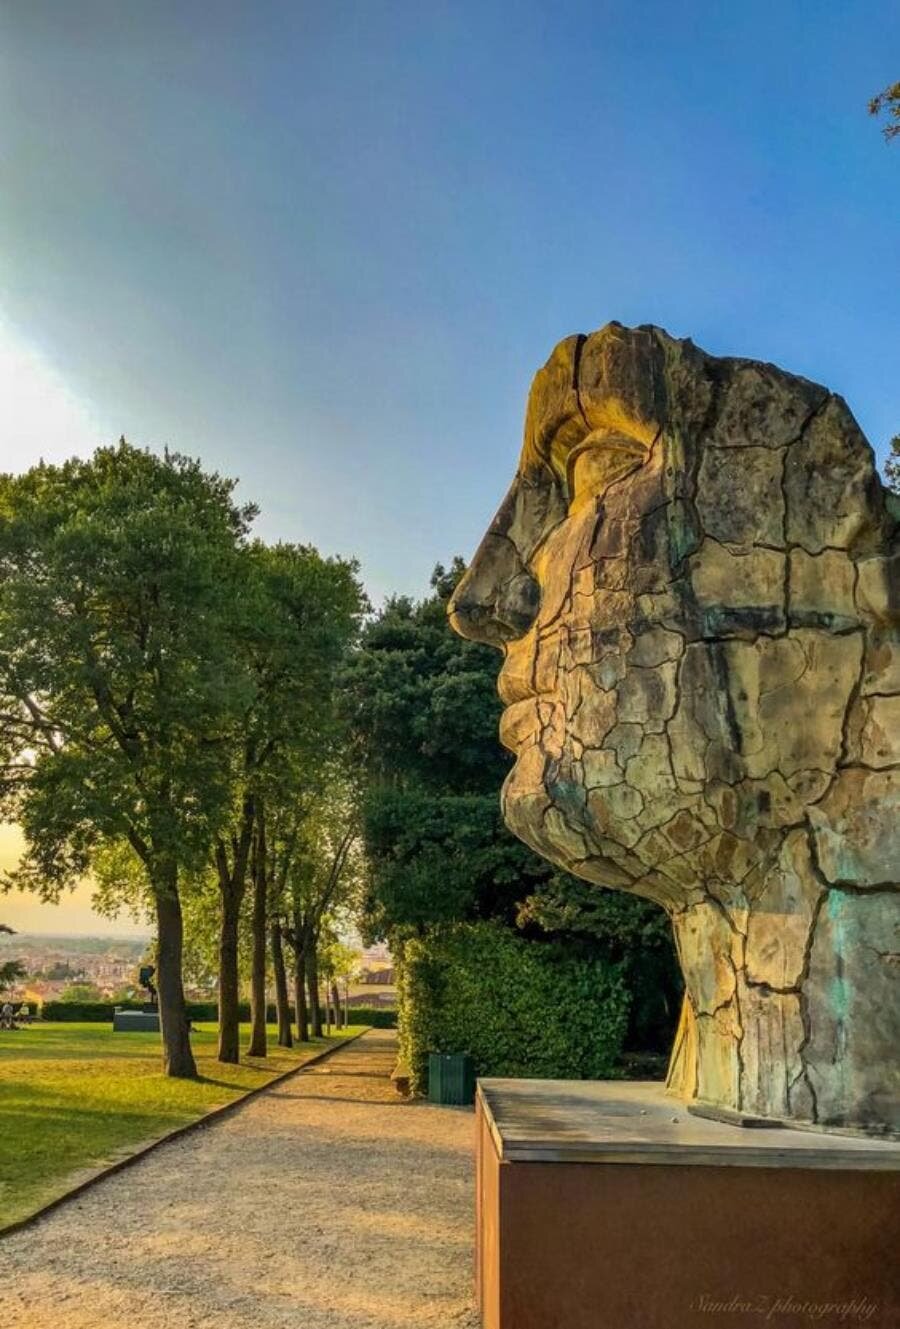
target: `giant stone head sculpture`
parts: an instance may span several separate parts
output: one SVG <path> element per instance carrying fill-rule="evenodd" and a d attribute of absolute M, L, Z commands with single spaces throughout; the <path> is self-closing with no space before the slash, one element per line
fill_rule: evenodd
<path fill-rule="evenodd" d="M 900 548 L 896 507 L 877 477 L 870 448 L 841 397 L 765 363 L 712 357 L 652 326 L 629 329 L 613 322 L 596 333 L 562 340 L 532 382 L 518 472 L 449 608 L 456 631 L 503 650 L 501 739 L 517 758 L 501 794 L 509 828 L 541 855 L 585 880 L 656 900 L 670 916 L 687 989 L 669 1072 L 669 1088 L 719 1109 L 801 1123 L 873 1131 L 900 1130 L 900 898 Z"/>

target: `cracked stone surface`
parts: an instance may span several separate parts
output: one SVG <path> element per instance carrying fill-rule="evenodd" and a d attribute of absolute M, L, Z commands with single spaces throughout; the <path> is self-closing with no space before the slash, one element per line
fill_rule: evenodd
<path fill-rule="evenodd" d="M 900 1131 L 900 507 L 879 482 L 871 449 L 841 397 L 768 364 L 712 357 L 656 328 L 611 325 L 560 342 L 532 383 L 518 473 L 449 608 L 457 631 L 503 650 L 501 739 L 518 758 L 501 792 L 505 817 L 514 834 L 559 866 L 599 886 L 635 892 L 662 905 L 672 922 L 687 992 L 669 1071 L 669 1087 L 685 1098 L 784 1121 L 882 1133 Z"/>

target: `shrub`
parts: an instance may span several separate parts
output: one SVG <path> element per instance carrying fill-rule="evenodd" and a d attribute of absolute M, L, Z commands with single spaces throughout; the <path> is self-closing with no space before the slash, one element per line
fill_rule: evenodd
<path fill-rule="evenodd" d="M 350 1023 L 354 1025 L 366 1025 L 377 1028 L 397 1028 L 398 1013 L 396 1008 L 356 1006 L 350 1003 L 349 1010 Z"/>
<path fill-rule="evenodd" d="M 137 1001 L 127 1001 L 120 1003 L 101 1001 L 82 1002 L 57 1000 L 43 1002 L 41 1009 L 42 1018 L 49 1021 L 71 1022 L 112 1023 L 114 1005 L 119 1005 L 121 1009 L 141 1010 L 141 1003 Z"/>
<path fill-rule="evenodd" d="M 410 1068 L 414 1092 L 425 1090 L 428 1052 L 465 1052 L 473 1056 L 477 1074 L 550 1078 L 600 1078 L 613 1076 L 627 1026 L 629 999 L 620 964 L 574 954 L 570 945 L 529 941 L 497 922 L 448 924 L 404 943 L 399 974 L 400 1059 Z"/>

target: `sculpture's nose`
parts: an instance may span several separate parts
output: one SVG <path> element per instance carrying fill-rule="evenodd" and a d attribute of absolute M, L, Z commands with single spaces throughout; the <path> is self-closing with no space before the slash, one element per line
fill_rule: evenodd
<path fill-rule="evenodd" d="M 524 636 L 532 624 L 539 608 L 540 594 L 538 585 L 522 563 L 517 550 L 510 540 L 489 532 L 485 537 L 470 567 L 458 586 L 448 606 L 448 612 L 453 629 L 464 637 L 502 647 L 504 643 Z"/>
<path fill-rule="evenodd" d="M 517 501 L 520 481 L 516 480 L 477 551 L 469 568 L 457 587 L 448 606 L 448 612 L 453 629 L 465 638 L 492 644 L 502 649 L 505 643 L 524 636 L 535 619 L 540 603 L 540 588 L 528 570 L 515 537 L 515 518 L 520 505 Z"/>

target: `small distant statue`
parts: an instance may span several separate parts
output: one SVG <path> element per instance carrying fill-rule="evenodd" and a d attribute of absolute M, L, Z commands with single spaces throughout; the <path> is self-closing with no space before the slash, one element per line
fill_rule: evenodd
<path fill-rule="evenodd" d="M 449 607 L 457 632 L 503 650 L 501 740 L 517 757 L 501 796 L 510 829 L 545 858 L 588 881 L 657 901 L 671 918 L 687 992 L 668 1077 L 671 1091 L 715 1109 L 790 1122 L 879 1132 L 900 1131 L 900 507 L 879 481 L 871 449 L 841 397 L 762 362 L 712 357 L 656 328 L 611 325 L 561 342 L 533 381 L 518 473 Z"/>
<path fill-rule="evenodd" d="M 141 986 L 145 988 L 149 995 L 149 1002 L 154 1008 L 157 1004 L 157 990 L 153 982 L 153 977 L 155 973 L 155 966 L 151 965 L 141 966 L 139 973 L 139 982 Z"/>

